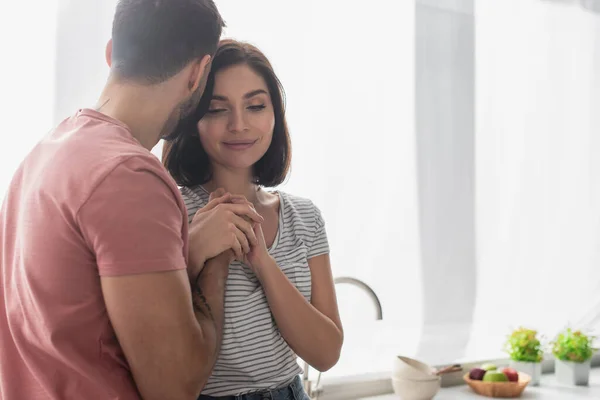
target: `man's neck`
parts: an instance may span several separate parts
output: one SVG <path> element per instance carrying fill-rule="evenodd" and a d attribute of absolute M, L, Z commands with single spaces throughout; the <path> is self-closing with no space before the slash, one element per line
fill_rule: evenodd
<path fill-rule="evenodd" d="M 159 87 L 152 87 L 137 85 L 108 82 L 97 104 L 96 110 L 123 123 L 128 127 L 132 134 L 146 149 L 151 150 L 159 141 L 164 127 L 172 109 L 167 106 L 164 94 Z"/>

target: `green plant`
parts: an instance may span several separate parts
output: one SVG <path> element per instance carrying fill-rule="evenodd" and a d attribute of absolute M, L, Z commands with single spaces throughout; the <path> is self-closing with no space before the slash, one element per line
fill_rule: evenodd
<path fill-rule="evenodd" d="M 560 360 L 581 363 L 589 360 L 597 349 L 592 347 L 595 337 L 587 335 L 578 330 L 574 331 L 570 328 L 569 328 L 559 334 L 556 339 L 552 344 L 552 352 L 556 358 Z"/>
<path fill-rule="evenodd" d="M 543 357 L 543 350 L 540 341 L 537 336 L 537 331 L 521 327 L 512 332 L 508 337 L 504 347 L 504 349 L 512 360 L 522 362 L 533 362 L 537 363 L 542 361 Z"/>

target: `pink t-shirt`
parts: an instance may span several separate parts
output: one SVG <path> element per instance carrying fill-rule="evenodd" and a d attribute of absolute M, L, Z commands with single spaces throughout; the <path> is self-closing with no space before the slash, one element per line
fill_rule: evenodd
<path fill-rule="evenodd" d="M 107 314 L 100 285 L 100 276 L 115 276 L 173 270 L 186 268 L 188 230 L 185 206 L 175 183 L 156 157 L 140 145 L 122 123 L 92 110 L 83 110 L 64 121 L 32 150 L 16 173 L 5 198 L 0 215 L 0 288 L 0 399 L 5 400 L 77 399 L 94 400 L 139 400 L 139 395 Z"/>

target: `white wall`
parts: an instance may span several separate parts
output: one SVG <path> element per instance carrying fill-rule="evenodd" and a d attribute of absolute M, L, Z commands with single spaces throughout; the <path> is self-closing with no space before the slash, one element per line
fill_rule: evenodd
<path fill-rule="evenodd" d="M 0 147 L 0 160 L 2 167 L 0 171 L 0 193 L 2 197 L 15 171 L 22 159 L 42 136 L 49 132 L 53 125 L 53 101 L 55 90 L 55 52 L 57 0 L 48 0 L 34 4 L 36 9 L 33 13 L 31 2 L 15 1 L 2 2 L 0 6 L 0 49 L 2 55 L 0 65 L 0 84 L 2 99 L 0 110 L 0 117 L 2 121 L 3 143 Z"/>
<path fill-rule="evenodd" d="M 56 54 L 56 84 L 57 90 L 54 103 L 54 115 L 56 123 L 71 115 L 81 108 L 95 106 L 108 75 L 109 69 L 105 60 L 105 47 L 111 36 L 111 26 L 116 0 L 59 0 L 60 4 L 58 19 Z"/>

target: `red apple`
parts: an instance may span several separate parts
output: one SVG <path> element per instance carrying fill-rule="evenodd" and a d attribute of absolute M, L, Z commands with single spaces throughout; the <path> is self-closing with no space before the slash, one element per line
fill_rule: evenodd
<path fill-rule="evenodd" d="M 515 369 L 511 368 L 504 368 L 502 371 L 507 377 L 510 382 L 518 382 L 519 378 L 518 372 Z"/>
<path fill-rule="evenodd" d="M 479 368 L 474 368 L 470 371 L 469 378 L 473 380 L 477 380 L 481 381 L 483 378 L 486 372 L 486 370 Z"/>

